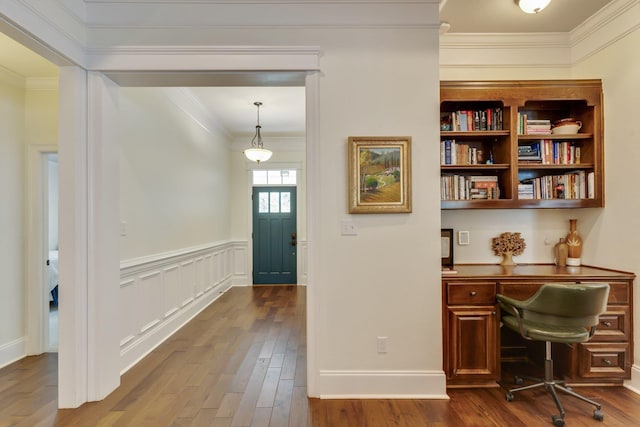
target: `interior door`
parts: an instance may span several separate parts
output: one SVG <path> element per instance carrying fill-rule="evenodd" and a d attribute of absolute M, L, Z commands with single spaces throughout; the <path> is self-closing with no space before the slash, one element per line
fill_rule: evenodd
<path fill-rule="evenodd" d="M 296 212 L 296 187 L 253 187 L 253 284 L 297 284 L 296 258 L 297 248 Z"/>

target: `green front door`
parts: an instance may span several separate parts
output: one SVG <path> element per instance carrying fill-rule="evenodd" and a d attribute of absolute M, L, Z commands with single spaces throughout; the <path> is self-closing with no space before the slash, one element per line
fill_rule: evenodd
<path fill-rule="evenodd" d="M 296 187 L 253 187 L 253 284 L 297 284 L 296 257 L 297 244 L 296 217 Z"/>

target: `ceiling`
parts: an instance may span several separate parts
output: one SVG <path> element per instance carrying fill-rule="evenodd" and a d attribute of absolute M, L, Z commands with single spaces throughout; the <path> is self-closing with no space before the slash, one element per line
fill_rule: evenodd
<path fill-rule="evenodd" d="M 303 87 L 250 87 L 234 86 L 230 87 L 193 87 L 185 89 L 214 117 L 214 121 L 223 127 L 232 138 L 244 137 L 254 132 L 256 121 L 256 108 L 253 101 L 263 102 L 260 113 L 263 136 L 296 137 L 303 136 L 305 129 L 305 100 Z M 440 0 L 440 21 L 448 23 L 448 33 L 513 33 L 570 32 L 613 0 L 552 0 L 550 5 L 540 13 L 532 15 L 523 13 L 513 0 Z M 0 32 L 0 73 L 24 80 L 57 77 L 58 71 L 56 66 Z"/>
<path fill-rule="evenodd" d="M 569 32 L 613 0 L 553 0 L 544 10 L 537 14 L 527 14 L 521 11 L 514 0 L 440 0 L 440 20 L 450 24 L 449 33 L 523 33 L 554 32 Z"/>

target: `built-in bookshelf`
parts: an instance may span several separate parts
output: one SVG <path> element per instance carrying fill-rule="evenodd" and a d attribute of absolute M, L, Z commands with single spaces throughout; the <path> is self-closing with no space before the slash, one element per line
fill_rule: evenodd
<path fill-rule="evenodd" d="M 604 207 L 602 89 L 600 80 L 539 80 L 533 81 L 441 81 L 440 122 L 441 209 L 510 208 L 574 208 Z M 577 133 L 555 133 L 554 123 L 567 118 L 575 119 L 581 126 Z"/>

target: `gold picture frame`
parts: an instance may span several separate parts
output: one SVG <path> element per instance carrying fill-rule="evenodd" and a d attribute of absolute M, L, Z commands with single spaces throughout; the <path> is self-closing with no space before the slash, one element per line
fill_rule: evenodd
<path fill-rule="evenodd" d="M 348 137 L 349 175 L 349 213 L 408 213 L 412 212 L 411 195 L 411 137 Z"/>

